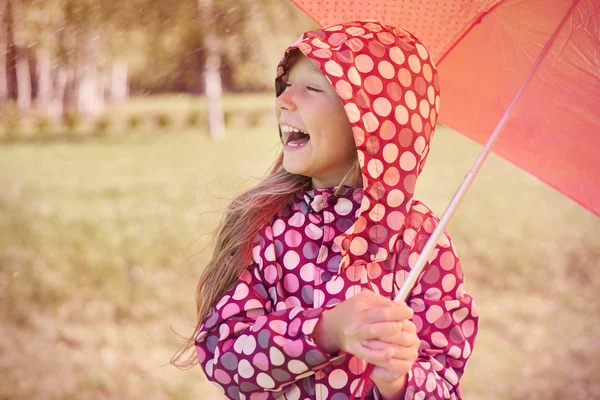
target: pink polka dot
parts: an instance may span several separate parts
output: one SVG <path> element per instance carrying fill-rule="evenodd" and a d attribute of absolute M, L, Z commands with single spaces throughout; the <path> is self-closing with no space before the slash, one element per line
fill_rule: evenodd
<path fill-rule="evenodd" d="M 362 145 L 364 143 L 365 135 L 364 131 L 359 127 L 353 127 L 352 130 L 355 142 L 357 147 Z"/>
<path fill-rule="evenodd" d="M 406 58 L 403 51 L 398 47 L 394 46 L 389 51 L 390 58 L 391 58 L 393 62 L 399 65 L 405 62 Z"/>
<path fill-rule="evenodd" d="M 395 70 L 391 63 L 387 61 L 381 61 L 378 65 L 378 71 L 381 75 L 383 77 L 387 79 L 391 79 L 393 78 L 395 74 Z"/>
<path fill-rule="evenodd" d="M 407 123 L 409 119 L 409 115 L 408 111 L 404 106 L 400 105 L 398 105 L 395 109 L 395 117 L 398 123 L 402 125 L 406 124 Z"/>
<path fill-rule="evenodd" d="M 366 130 L 370 133 L 376 131 L 379 126 L 379 122 L 377 118 L 373 113 L 369 112 L 363 116 L 363 123 L 364 125 Z"/>
<path fill-rule="evenodd" d="M 443 315 L 443 311 L 441 307 L 437 305 L 433 305 L 431 306 L 430 306 L 426 313 L 426 318 L 429 323 L 433 323 L 439 318 Z"/>
<path fill-rule="evenodd" d="M 452 274 L 446 274 L 442 280 L 442 286 L 444 290 L 444 291 L 449 292 L 455 287 L 456 283 L 456 279 L 454 275 Z"/>
<path fill-rule="evenodd" d="M 403 224 L 404 224 L 405 218 L 404 214 L 398 211 L 391 211 L 387 217 L 387 222 L 389 227 L 394 230 L 400 230 Z"/>
<path fill-rule="evenodd" d="M 329 374 L 328 381 L 330 386 L 335 389 L 339 389 L 344 388 L 347 384 L 348 380 L 348 376 L 346 372 L 342 369 L 335 369 Z"/>
<path fill-rule="evenodd" d="M 241 300 L 247 297 L 247 296 L 249 292 L 248 287 L 246 284 L 238 284 L 232 297 L 233 299 L 237 300 Z"/>
<path fill-rule="evenodd" d="M 429 64 L 425 64 L 423 67 L 423 75 L 427 82 L 431 82 L 432 78 L 432 70 Z"/>
<path fill-rule="evenodd" d="M 325 71 L 329 74 L 336 77 L 339 77 L 343 76 L 344 72 L 343 68 L 335 61 L 334 60 L 330 60 L 325 63 Z"/>
<path fill-rule="evenodd" d="M 388 163 L 393 163 L 397 160 L 399 152 L 398 148 L 395 144 L 391 143 L 389 143 L 384 147 L 383 152 L 383 156 L 384 160 Z"/>
<path fill-rule="evenodd" d="M 421 62 L 418 57 L 414 54 L 413 54 L 408 57 L 408 63 L 411 70 L 415 73 L 419 73 L 421 70 Z"/>
<path fill-rule="evenodd" d="M 277 333 L 284 336 L 287 330 L 287 323 L 281 320 L 272 320 L 269 324 L 269 328 Z"/>
<path fill-rule="evenodd" d="M 371 75 L 366 78 L 365 77 L 364 85 L 365 89 L 369 94 L 376 95 L 380 93 L 383 89 L 383 84 L 380 78 L 376 76 L 372 75 Z"/>
<path fill-rule="evenodd" d="M 267 357 L 266 354 L 262 353 L 256 353 L 253 358 L 252 362 L 254 366 L 255 366 L 259 369 L 266 372 L 269 368 L 269 362 Z"/>
<path fill-rule="evenodd" d="M 298 232 L 294 230 L 288 230 L 285 234 L 285 243 L 290 247 L 295 248 L 299 246 L 302 242 L 302 235 Z"/>
<path fill-rule="evenodd" d="M 395 137 L 396 133 L 396 127 L 393 122 L 389 120 L 385 120 L 381 125 L 381 128 L 379 134 L 382 139 L 386 140 L 390 140 Z"/>
<path fill-rule="evenodd" d="M 277 278 L 278 276 L 276 267 L 273 265 L 269 265 L 264 269 L 263 274 L 267 282 L 273 284 Z"/>
<path fill-rule="evenodd" d="M 411 84 L 412 80 L 412 76 L 410 72 L 405 68 L 401 68 L 398 73 L 398 78 L 400 83 L 405 87 L 409 87 Z"/>
<path fill-rule="evenodd" d="M 286 226 L 285 222 L 280 219 L 277 219 L 272 225 L 273 233 L 275 237 L 276 237 L 282 234 L 286 227 Z"/>
<path fill-rule="evenodd" d="M 353 95 L 352 86 L 347 82 L 343 80 L 340 80 L 335 84 L 335 88 L 340 98 L 347 100 L 351 99 Z"/>
<path fill-rule="evenodd" d="M 445 270 L 449 271 L 453 269 L 455 264 L 455 260 L 454 256 L 450 251 L 446 251 L 441 255 L 440 260 L 440 266 Z"/>
<path fill-rule="evenodd" d="M 382 271 L 381 266 L 377 263 L 371 263 L 367 264 L 367 271 L 369 279 L 375 280 L 376 279 L 381 275 Z"/>
<path fill-rule="evenodd" d="M 386 48 L 380 42 L 374 41 L 369 41 L 368 46 L 368 48 L 372 55 L 379 58 L 384 56 L 386 52 Z"/>
<path fill-rule="evenodd" d="M 385 173 L 383 179 L 385 184 L 389 186 L 396 186 L 398 183 L 400 179 L 400 174 L 397 168 L 394 167 L 390 167 Z"/>
<path fill-rule="evenodd" d="M 423 99 L 419 104 L 419 111 L 422 117 L 422 118 L 426 119 L 429 117 L 430 113 L 430 106 L 427 100 Z"/>
<path fill-rule="evenodd" d="M 224 319 L 229 318 L 239 313 L 240 311 L 240 307 L 236 304 L 232 303 L 228 303 L 230 304 L 225 305 L 222 310 L 221 312 L 223 320 Z"/>
<path fill-rule="evenodd" d="M 331 58 L 332 54 L 331 50 L 327 49 L 317 49 L 311 54 L 315 57 L 321 58 L 323 59 L 327 59 Z"/>
<path fill-rule="evenodd" d="M 391 113 L 392 107 L 391 103 L 386 98 L 380 97 L 375 100 L 373 104 L 373 108 L 375 112 L 379 115 L 383 117 L 386 117 Z"/>
<path fill-rule="evenodd" d="M 367 244 L 366 240 L 361 237 L 357 237 L 352 240 L 350 247 L 350 251 L 355 255 L 359 256 L 365 254 L 367 250 Z"/>
<path fill-rule="evenodd" d="M 343 289 L 345 285 L 345 281 L 341 278 L 336 278 L 332 279 L 326 283 L 326 287 L 327 293 L 331 295 L 335 295 L 341 292 Z"/>
<path fill-rule="evenodd" d="M 336 46 L 341 42 L 345 41 L 348 37 L 345 33 L 341 32 L 337 32 L 330 35 L 328 39 L 329 44 L 333 45 L 331 46 Z M 339 30 L 343 29 L 342 28 L 341 26 Z"/>
<path fill-rule="evenodd" d="M 464 308 L 462 308 L 458 310 L 453 313 L 453 319 L 458 323 L 462 322 L 468 315 L 469 314 L 469 310 L 468 309 L 463 307 Z"/>
<path fill-rule="evenodd" d="M 416 97 L 413 91 L 409 90 L 405 92 L 405 94 L 404 98 L 406 106 L 411 110 L 415 110 L 417 105 Z"/>
<path fill-rule="evenodd" d="M 426 378 L 425 373 L 421 368 L 416 367 L 413 371 L 415 381 L 418 387 L 422 387 L 425 382 Z"/>
<path fill-rule="evenodd" d="M 300 258 L 297 252 L 290 250 L 285 254 L 283 262 L 283 265 L 286 269 L 291 270 L 297 267 L 300 261 Z"/>
<path fill-rule="evenodd" d="M 416 165 L 416 159 L 413 153 L 409 152 L 404 152 L 400 157 L 400 164 L 401 168 L 405 171 L 409 171 L 413 170 Z"/>
<path fill-rule="evenodd" d="M 357 68 L 360 72 L 367 73 L 371 71 L 373 69 L 374 65 L 373 61 L 371 57 L 365 54 L 361 54 L 356 57 L 355 62 Z"/>
<path fill-rule="evenodd" d="M 377 179 L 383 172 L 383 163 L 378 159 L 373 158 L 375 159 L 370 160 L 367 167 L 369 173 L 372 178 Z"/>
<path fill-rule="evenodd" d="M 360 119 L 360 113 L 361 115 L 359 108 L 353 103 L 346 103 L 344 107 L 350 123 L 354 123 L 359 121 Z M 407 121 L 408 119 L 408 113 L 407 115 Z"/>
<path fill-rule="evenodd" d="M 365 30 L 363 28 L 359 27 L 350 27 L 346 29 L 346 31 L 349 35 L 356 36 L 361 36 L 365 34 Z"/>
<path fill-rule="evenodd" d="M 298 279 L 295 275 L 291 274 L 287 274 L 284 278 L 284 286 L 286 290 L 290 293 L 293 293 L 297 291 L 299 287 L 299 283 Z"/>
<path fill-rule="evenodd" d="M 416 113 L 411 116 L 411 126 L 414 131 L 418 133 L 422 132 L 423 126 L 422 118 L 421 118 L 419 114 Z"/>
<path fill-rule="evenodd" d="M 369 212 L 369 216 L 373 221 L 377 222 L 381 221 L 384 217 L 386 213 L 385 211 L 385 207 L 381 204 L 375 204 L 375 205 L 371 211 Z"/>
<path fill-rule="evenodd" d="M 419 55 L 419 56 L 422 60 L 426 60 L 428 56 L 428 53 L 426 49 L 422 44 L 418 43 L 415 46 Z"/>
<path fill-rule="evenodd" d="M 315 265 L 311 263 L 306 263 L 308 264 L 303 265 L 301 269 L 300 270 L 300 275 L 303 281 L 308 282 L 313 282 L 315 274 Z"/>
<path fill-rule="evenodd" d="M 378 40 L 382 42 L 382 43 L 386 45 L 390 45 L 394 43 L 395 41 L 395 36 L 388 32 L 381 32 L 377 34 L 377 36 Z"/>
<path fill-rule="evenodd" d="M 467 337 L 468 338 L 472 336 L 475 331 L 475 325 L 473 320 L 469 319 L 470 320 L 466 320 L 462 325 L 463 332 L 466 338 Z"/>
<path fill-rule="evenodd" d="M 400 101 L 402 98 L 402 89 L 399 84 L 395 82 L 392 82 L 387 85 L 387 92 L 390 98 L 394 101 Z"/>
<path fill-rule="evenodd" d="M 422 154 L 425 148 L 426 144 L 426 143 L 425 139 L 421 136 L 419 136 L 415 141 L 414 146 L 415 152 L 418 154 Z"/>

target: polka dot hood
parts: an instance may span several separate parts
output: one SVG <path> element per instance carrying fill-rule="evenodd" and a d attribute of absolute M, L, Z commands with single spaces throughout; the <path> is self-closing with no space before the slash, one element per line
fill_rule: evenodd
<path fill-rule="evenodd" d="M 411 207 L 416 181 L 426 161 L 439 109 L 439 81 L 437 71 L 426 49 L 420 41 L 409 32 L 375 22 L 353 22 L 304 33 L 287 51 L 278 66 L 276 82 L 277 97 L 284 91 L 287 72 L 294 63 L 298 49 L 315 64 L 328 79 L 341 99 L 351 125 L 362 173 L 364 190 L 359 216 L 354 224 L 335 240 L 342 253 L 340 270 L 357 262 L 364 263 L 385 260 L 391 254 L 398 239 L 404 231 L 406 219 Z"/>
<path fill-rule="evenodd" d="M 324 352 L 314 341 L 313 331 L 322 314 L 366 289 L 390 299 L 395 297 L 439 221 L 427 206 L 413 197 L 416 180 L 425 162 L 439 107 L 439 89 L 437 72 L 424 46 L 408 32 L 373 22 L 353 22 L 306 33 L 286 51 L 277 69 L 276 94 L 282 93 L 286 73 L 300 51 L 316 64 L 331 83 L 342 100 L 353 131 L 363 178 L 363 188 L 304 188 L 257 232 L 253 245 L 251 263 L 213 306 L 201 324 L 195 342 L 198 359 L 208 379 L 229 399 L 347 400 L 356 389 L 356 395 L 370 400 L 382 398 L 377 388 L 366 376 L 367 363 L 349 352 Z M 474 346 L 478 317 L 474 301 L 466 291 L 461 263 L 450 237 L 444 232 L 405 302 L 414 310 L 413 322 L 421 342 L 417 360 L 406 374 L 406 399 L 461 399 L 459 381 Z"/>

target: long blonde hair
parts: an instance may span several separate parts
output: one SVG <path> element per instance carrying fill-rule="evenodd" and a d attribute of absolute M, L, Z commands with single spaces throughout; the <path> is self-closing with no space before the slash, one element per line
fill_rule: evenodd
<path fill-rule="evenodd" d="M 196 291 L 197 311 L 197 323 L 193 333 L 171 359 L 171 364 L 179 368 L 188 369 L 197 364 L 195 352 L 191 351 L 194 347 L 196 337 L 204 320 L 213 306 L 225 292 L 237 282 L 239 276 L 251 263 L 252 245 L 258 231 L 284 207 L 291 202 L 296 194 L 303 189 L 311 186 L 311 178 L 287 172 L 283 167 L 283 153 L 281 153 L 270 171 L 258 185 L 241 194 L 228 205 L 215 233 L 215 244 L 212 257 L 200 276 Z M 336 193 L 340 191 L 346 182 L 353 187 L 362 187 L 362 176 L 357 158 L 355 163 L 342 180 Z"/>

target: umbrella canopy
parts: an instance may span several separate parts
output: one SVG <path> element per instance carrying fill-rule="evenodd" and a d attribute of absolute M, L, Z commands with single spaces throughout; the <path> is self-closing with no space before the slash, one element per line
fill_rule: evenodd
<path fill-rule="evenodd" d="M 315 0 L 291 0 L 322 26 L 353 20 L 375 19 L 384 23 L 406 29 L 421 39 L 428 49 L 439 70 L 443 98 L 439 118 L 442 123 L 480 143 L 485 143 L 509 106 L 545 45 L 553 37 L 549 48 L 518 101 L 508 116 L 502 134 L 494 145 L 494 152 L 555 188 L 598 215 L 600 209 L 600 0 L 477 0 L 444 2 L 429 0 L 416 1 L 402 0 L 331 0 L 326 2 Z"/>

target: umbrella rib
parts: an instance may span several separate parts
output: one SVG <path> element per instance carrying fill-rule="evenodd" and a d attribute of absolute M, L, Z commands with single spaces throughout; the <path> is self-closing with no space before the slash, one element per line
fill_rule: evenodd
<path fill-rule="evenodd" d="M 437 226 L 434 230 L 420 254 L 405 281 L 393 301 L 405 301 L 410 293 L 425 265 L 429 257 L 437 245 L 439 239 L 442 235 L 448 223 L 452 217 L 458 205 L 468 190 L 472 182 L 490 151 L 493 144 L 499 135 L 507 120 L 510 113 L 517 103 L 529 82 L 534 75 L 542 61 L 548 53 L 550 48 L 557 38 L 560 31 L 580 0 L 573 0 L 571 7 L 567 12 L 549 39 L 546 43 L 512 101 L 500 120 L 471 169 L 467 174 L 443 214 Z"/>

